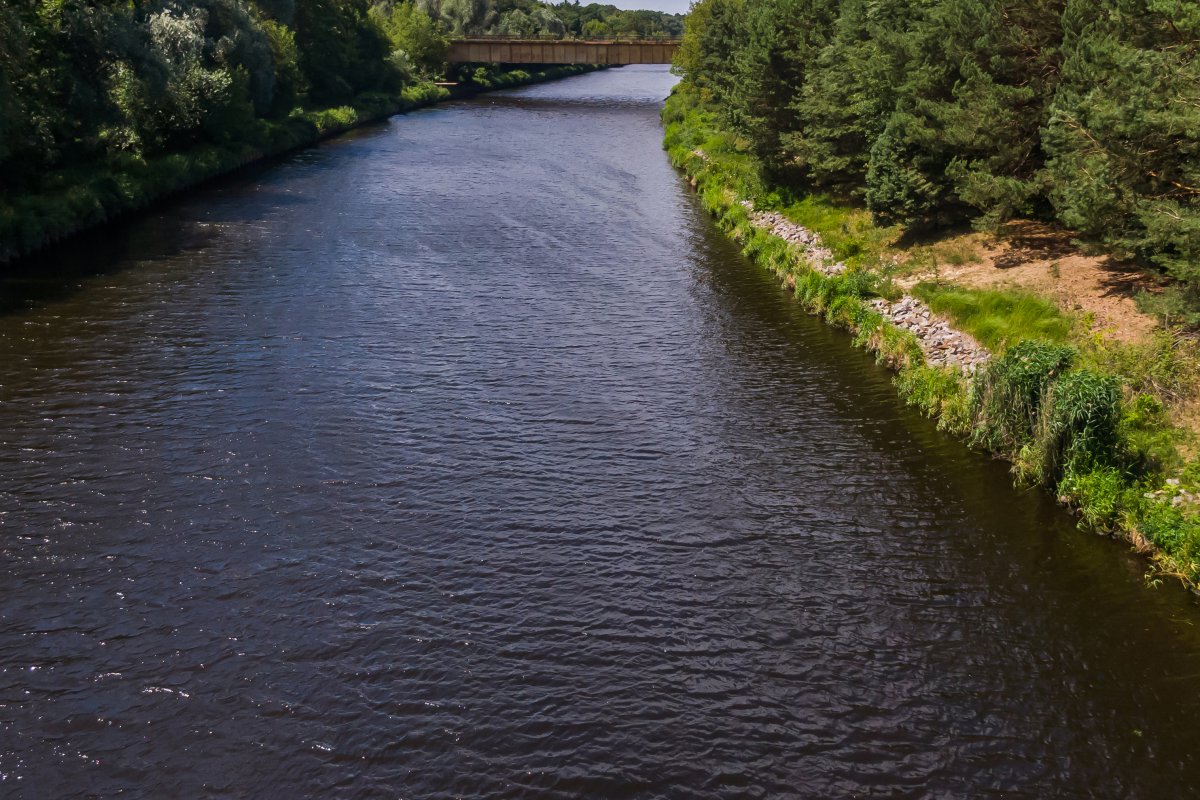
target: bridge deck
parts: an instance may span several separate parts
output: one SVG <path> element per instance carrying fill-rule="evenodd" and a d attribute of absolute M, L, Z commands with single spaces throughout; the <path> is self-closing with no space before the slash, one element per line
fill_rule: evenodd
<path fill-rule="evenodd" d="M 452 39 L 448 59 L 451 63 L 565 64 L 602 64 L 615 65 L 638 64 L 670 64 L 680 41 L 671 39 L 627 41 L 615 40 L 567 40 L 503 39 L 481 38 Z"/>

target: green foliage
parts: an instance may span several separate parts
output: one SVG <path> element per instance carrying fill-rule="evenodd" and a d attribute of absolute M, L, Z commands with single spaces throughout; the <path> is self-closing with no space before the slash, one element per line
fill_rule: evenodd
<path fill-rule="evenodd" d="M 865 348 L 874 352 L 879 363 L 884 363 L 902 370 L 912 367 L 924 365 L 924 358 L 918 341 L 913 334 L 888 323 L 880 314 L 868 308 L 866 312 L 860 315 L 856 322 L 854 342 L 856 346 Z"/>
<path fill-rule="evenodd" d="M 1085 343 L 1084 356 L 1090 366 L 1107 373 L 1120 375 L 1133 393 L 1149 394 L 1170 400 L 1179 400 L 1186 396 L 1200 380 L 1200 348 L 1195 337 L 1166 330 L 1157 330 L 1146 340 L 1135 343 L 1122 343 L 1107 341 L 1097 337 Z"/>
<path fill-rule="evenodd" d="M 296 0 L 295 24 L 296 42 L 300 55 L 300 65 L 308 82 L 310 99 L 321 105 L 334 105 L 347 101 L 363 91 L 400 88 L 387 59 L 391 52 L 388 39 L 375 20 L 369 16 L 366 0 Z"/>
<path fill-rule="evenodd" d="M 1200 326 L 1200 36 L 1200 16 L 1191 4 L 1170 0 L 927 0 L 915 4 L 906 0 L 700 0 L 689 14 L 676 68 L 746 146 L 768 181 L 798 196 L 820 193 L 863 202 L 881 224 L 915 229 L 972 220 L 987 228 L 1015 215 L 1053 218 L 1180 281 L 1180 288 L 1147 296 L 1147 303 L 1176 321 Z"/>
<path fill-rule="evenodd" d="M 1062 376 L 1052 384 L 1051 390 L 1045 396 L 1031 443 L 1021 455 L 1036 481 L 1053 488 L 1063 476 L 1088 473 L 1113 466 L 1117 461 L 1119 446 L 1118 428 L 1121 417 L 1120 386 L 1117 378 L 1077 369 Z"/>
<path fill-rule="evenodd" d="M 272 101 L 270 116 L 280 117 L 295 108 L 301 97 L 307 90 L 307 81 L 300 67 L 300 57 L 296 44 L 294 31 L 285 25 L 270 19 L 265 19 L 260 21 L 270 49 L 275 71 L 275 89 Z"/>
<path fill-rule="evenodd" d="M 552 8 L 554 13 L 562 22 L 568 35 L 578 38 L 643 37 L 678 37 L 684 33 L 684 15 L 648 10 L 623 10 L 611 5 L 594 3 L 583 5 L 565 0 Z"/>
<path fill-rule="evenodd" d="M 1173 506 L 1168 498 L 1154 499 L 1141 498 L 1129 504 L 1132 508 L 1128 514 L 1134 522 L 1136 529 L 1152 544 L 1162 551 L 1164 566 L 1194 584 L 1200 579 L 1200 520 L 1193 511 L 1189 514 L 1179 507 Z"/>
<path fill-rule="evenodd" d="M 1109 530 L 1113 528 L 1123 507 L 1127 505 L 1126 497 L 1129 487 L 1125 475 L 1118 469 L 1111 467 L 1101 467 L 1084 472 L 1072 472 L 1065 476 L 1058 488 L 1059 495 L 1069 499 L 1081 510 L 1081 526 L 1092 529 Z"/>
<path fill-rule="evenodd" d="M 958 370 L 945 367 L 936 367 L 920 364 L 900 370 L 895 380 L 899 392 L 909 405 L 917 407 L 927 416 L 937 419 L 938 429 L 963 436 L 970 431 L 972 423 L 970 403 L 967 383 Z"/>
<path fill-rule="evenodd" d="M 1139 309 L 1159 319 L 1167 326 L 1179 326 L 1194 330 L 1200 328 L 1200 283 L 1185 283 L 1169 284 L 1156 291 L 1141 291 L 1135 296 Z"/>
<path fill-rule="evenodd" d="M 922 281 L 913 288 L 913 294 L 927 303 L 936 312 L 950 318 L 957 327 L 969 333 L 992 352 L 1001 352 L 1020 341 L 1035 340 L 1063 344 L 1072 330 L 1072 321 L 1051 302 L 1043 298 L 1024 292 L 971 289 Z"/>
<path fill-rule="evenodd" d="M 732 63 L 730 83 L 722 99 L 722 109 L 734 130 L 747 140 L 750 147 L 761 160 L 771 181 L 803 179 L 804 170 L 791 153 L 786 135 L 802 124 L 801 106 L 796 102 L 807 80 L 807 73 L 827 39 L 833 21 L 831 5 L 823 0 L 764 0 L 756 3 L 747 3 L 739 21 L 743 31 L 743 44 Z"/>
<path fill-rule="evenodd" d="M 420 7 L 423 12 L 440 23 L 447 33 L 453 36 L 491 32 L 499 17 L 494 3 L 483 0 L 423 0 Z"/>
<path fill-rule="evenodd" d="M 416 9 L 430 18 L 444 31 L 453 36 L 492 34 L 516 36 L 543 36 L 579 38 L 678 37 L 683 33 L 683 15 L 646 10 L 624 10 L 608 4 L 568 2 L 552 5 L 535 0 L 416 0 Z M 405 0 L 376 0 L 386 15 L 390 14 L 392 5 Z"/>
<path fill-rule="evenodd" d="M 1200 116 L 1196 88 L 1200 83 L 1200 13 L 1192 3 L 1151 0 L 1071 0 L 1063 18 L 1065 33 L 1062 85 L 1052 105 L 1045 139 L 1051 199 L 1062 221 L 1124 252 L 1135 254 L 1160 267 L 1165 273 L 1194 287 L 1200 282 Z"/>
<path fill-rule="evenodd" d="M 406 0 L 16 0 L 0 4 L 0 262 L 105 218 L 144 205 L 152 197 L 246 162 L 254 155 L 293 147 L 326 133 L 445 93 L 427 82 L 445 72 L 446 31 L 457 18 L 490 24 L 503 17 L 534 20 L 537 32 L 567 33 L 566 25 L 553 7 L 536 0 L 445 0 L 447 17 L 434 19 L 425 7 Z M 652 12 L 625 12 L 606 5 L 585 12 L 625 30 L 682 29 L 679 18 Z M 576 68 L 535 72 L 488 65 L 477 82 L 481 87 L 506 86 L 550 74 L 571 74 Z M 577 6 L 569 6 L 568 15 L 585 13 Z"/>
<path fill-rule="evenodd" d="M 786 217 L 819 235 L 824 245 L 831 250 L 836 260 L 843 261 L 852 266 L 876 266 L 896 236 L 896 230 L 876 225 L 867 212 L 836 203 L 826 195 L 814 194 L 785 206 L 781 211 Z"/>
<path fill-rule="evenodd" d="M 403 2 L 391 7 L 390 11 L 381 5 L 372 8 L 371 13 L 388 39 L 391 47 L 390 61 L 399 72 L 408 77 L 436 77 L 444 71 L 449 42 L 444 33 L 429 15 L 411 3 Z"/>
<path fill-rule="evenodd" d="M 45 178 L 60 166 L 118 159 L 127 154 L 146 157 L 235 141 L 255 142 L 263 133 L 261 119 L 281 119 L 306 99 L 322 104 L 345 101 L 364 91 L 395 87 L 377 44 L 383 39 L 366 17 L 365 0 L 310 0 L 250 3 L 245 0 L 204 0 L 113 3 L 96 0 L 66 0 L 62 2 L 22 3 L 0 10 L 0 134 L 0 199 L 48 189 Z"/>
<path fill-rule="evenodd" d="M 1161 400 L 1151 394 L 1137 394 L 1128 399 L 1123 405 L 1119 434 L 1126 452 L 1131 470 L 1138 474 L 1161 474 L 1177 470 L 1183 466 L 1179 448 L 1183 438 L 1182 432 L 1172 426 L 1166 409 Z"/>
<path fill-rule="evenodd" d="M 703 102 L 716 101 L 720 103 L 729 95 L 731 51 L 742 39 L 742 10 L 745 0 L 699 0 L 693 4 L 685 21 L 684 35 L 675 57 L 674 70 L 685 79 L 687 87 L 698 92 L 697 98 Z"/>
<path fill-rule="evenodd" d="M 876 2 L 869 0 L 842 0 L 825 45 L 816 56 L 806 82 L 795 101 L 802 122 L 798 129 L 779 134 L 799 166 L 803 167 L 814 188 L 842 197 L 861 199 L 866 179 L 869 154 L 895 102 L 894 80 L 903 71 L 904 55 L 893 47 L 894 32 L 906 28 L 914 7 L 895 0 Z"/>
<path fill-rule="evenodd" d="M 943 0 L 914 8 L 905 28 L 898 28 L 877 35 L 895 62 L 902 64 L 894 81 L 895 102 L 871 149 L 867 177 L 866 202 L 881 219 L 913 226 L 950 223 L 981 211 L 994 220 L 1035 210 L 1042 161 L 1038 130 L 1046 123 L 1046 110 L 1057 85 L 1062 0 Z"/>
<path fill-rule="evenodd" d="M 953 222 L 954 213 L 950 205 L 949 187 L 937 177 L 944 172 L 945 166 L 935 157 L 915 146 L 911 140 L 919 133 L 913 129 L 919 123 L 911 115 L 895 112 L 873 144 L 869 154 L 864 198 L 868 207 L 882 224 L 898 224 L 910 227 L 924 226 L 936 221 Z M 950 212 L 947 218 L 941 218 L 945 212 Z"/>
<path fill-rule="evenodd" d="M 1076 351 L 1070 347 L 1026 340 L 1013 345 L 1002 357 L 993 359 L 977 377 L 971 391 L 971 411 L 976 423 L 972 436 L 974 443 L 992 451 L 1014 455 L 1033 440 L 1044 398 L 1050 385 L 1072 365 L 1076 357 Z"/>

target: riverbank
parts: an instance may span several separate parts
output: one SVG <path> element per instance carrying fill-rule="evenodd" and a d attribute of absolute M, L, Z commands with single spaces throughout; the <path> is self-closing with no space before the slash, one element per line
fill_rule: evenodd
<path fill-rule="evenodd" d="M 427 83 L 407 88 L 398 95 L 364 94 L 348 105 L 300 111 L 282 120 L 260 120 L 250 139 L 221 146 L 209 144 L 148 159 L 137 157 L 75 166 L 52 173 L 43 180 L 44 191 L 0 203 L 0 265 L 22 259 L 82 233 L 141 212 L 166 199 L 247 166 L 308 147 L 359 126 L 447 100 L 468 97 L 478 93 L 554 80 L 603 68 L 598 66 L 565 65 L 532 72 L 516 69 L 493 75 L 480 75 L 474 83 L 449 86 Z"/>
<path fill-rule="evenodd" d="M 1031 285 L 985 284 L 947 278 L 947 264 L 962 277 L 967 265 L 987 259 L 986 244 L 975 235 L 949 234 L 906 245 L 901 232 L 876 226 L 865 212 L 818 197 L 798 197 L 761 181 L 758 165 L 734 137 L 720 128 L 716 116 L 686 84 L 674 92 L 663 111 L 666 147 L 674 164 L 685 171 L 705 207 L 756 262 L 773 271 L 810 311 L 853 334 L 855 342 L 898 371 L 895 383 L 902 398 L 936 420 L 939 428 L 1012 463 L 1017 485 L 1042 487 L 1079 515 L 1081 527 L 1122 537 L 1153 560 L 1155 575 L 1176 575 L 1194 590 L 1200 581 L 1200 461 L 1196 457 L 1195 409 L 1200 377 L 1194 340 L 1145 319 L 1121 325 L 1123 309 L 1097 322 L 1103 298 L 1089 298 L 1075 310 L 1054 301 L 1073 300 L 1089 283 L 1077 282 L 1059 298 Z M 1084 255 L 1062 252 L 1045 268 L 1060 273 L 1063 261 Z"/>

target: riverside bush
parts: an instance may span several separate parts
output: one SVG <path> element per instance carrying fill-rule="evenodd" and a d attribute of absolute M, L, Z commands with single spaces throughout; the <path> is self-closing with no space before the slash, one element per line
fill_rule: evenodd
<path fill-rule="evenodd" d="M 1178 448 L 1183 434 L 1171 426 L 1168 412 L 1160 399 L 1148 394 L 1138 394 L 1131 397 L 1123 404 L 1119 435 L 1125 449 L 1130 468 L 1135 474 L 1142 475 L 1174 471 L 1183 466 L 1183 459 Z"/>
<path fill-rule="evenodd" d="M 1084 370 L 1076 370 L 1063 375 L 1053 382 L 1044 396 L 1028 452 L 1022 460 L 1029 464 L 1033 477 L 1044 486 L 1055 488 L 1064 475 L 1079 475 L 1116 466 L 1119 444 L 1118 430 L 1121 417 L 1120 387 L 1115 378 Z"/>
<path fill-rule="evenodd" d="M 1149 542 L 1171 556 L 1170 566 L 1182 577 L 1195 583 L 1200 575 L 1200 519 L 1193 515 L 1188 517 L 1181 509 L 1164 500 L 1148 500 L 1143 498 L 1141 503 L 1130 516 L 1134 519 L 1134 525 Z"/>
<path fill-rule="evenodd" d="M 929 417 L 935 419 L 940 430 L 964 436 L 970 430 L 972 422 L 971 411 L 966 383 L 958 370 L 946 367 L 937 367 L 920 364 L 910 366 L 900 370 L 895 380 L 899 392 L 909 405 L 916 407 Z"/>
<path fill-rule="evenodd" d="M 1065 475 L 1057 490 L 1061 497 L 1071 500 L 1080 511 L 1082 526 L 1109 531 L 1116 523 L 1120 509 L 1128 504 L 1127 495 L 1132 491 L 1124 474 L 1114 467 L 1101 467 L 1083 472 L 1071 472 Z"/>
<path fill-rule="evenodd" d="M 975 421 L 972 442 L 987 449 L 1012 456 L 1032 442 L 1043 398 L 1052 382 L 1072 365 L 1077 355 L 1073 348 L 1036 341 L 1024 341 L 1010 348 L 1002 357 L 995 359 L 978 375 L 971 391 L 971 413 Z"/>

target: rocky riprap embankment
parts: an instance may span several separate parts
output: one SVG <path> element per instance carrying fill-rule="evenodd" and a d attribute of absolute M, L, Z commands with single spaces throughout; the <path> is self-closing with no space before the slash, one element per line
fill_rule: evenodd
<path fill-rule="evenodd" d="M 880 297 L 870 300 L 869 305 L 898 327 L 911 332 L 917 339 L 929 365 L 958 367 L 966 374 L 973 374 L 989 360 L 991 354 L 968 335 L 954 329 L 944 320 L 938 318 L 925 304 L 913 297 L 905 296 L 894 304 Z"/>
<path fill-rule="evenodd" d="M 928 307 L 915 298 L 906 296 L 894 304 L 882 298 L 871 299 L 870 305 L 896 326 L 914 333 L 929 365 L 957 367 L 965 374 L 973 374 L 988 361 L 990 354 L 969 336 L 952 328 L 946 321 L 936 317 Z M 749 212 L 749 219 L 754 226 L 780 238 L 799 249 L 811 268 L 827 276 L 833 276 L 845 272 L 846 264 L 835 260 L 830 250 L 822 245 L 817 234 L 789 220 L 777 211 L 755 210 L 751 201 L 741 201 L 741 205 Z M 788 287 L 794 287 L 794 278 L 788 276 Z"/>
<path fill-rule="evenodd" d="M 1144 497 L 1151 499 L 1165 499 L 1170 496 L 1170 502 L 1173 507 L 1190 506 L 1200 505 L 1200 492 L 1192 492 L 1180 488 L 1181 481 L 1175 478 L 1166 480 L 1167 488 L 1145 493 Z"/>
<path fill-rule="evenodd" d="M 840 274 L 846 270 L 846 264 L 835 261 L 831 251 L 821 245 L 819 237 L 811 231 L 789 220 L 779 212 L 771 211 L 754 210 L 753 204 L 748 201 L 742 201 L 741 205 L 748 210 L 751 224 L 782 239 L 791 245 L 800 249 L 812 269 L 828 276 Z"/>

